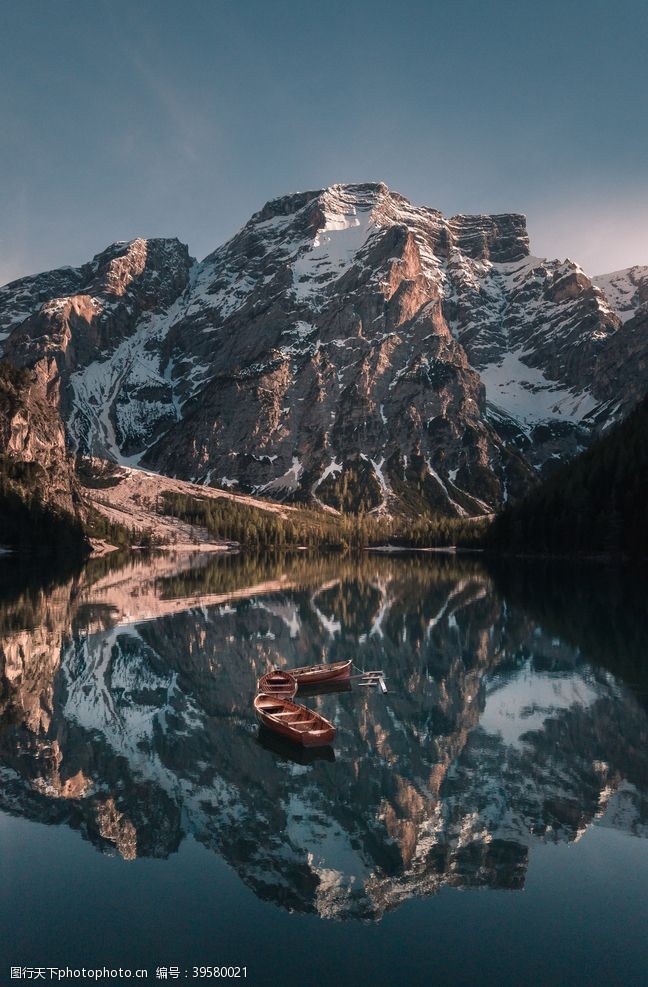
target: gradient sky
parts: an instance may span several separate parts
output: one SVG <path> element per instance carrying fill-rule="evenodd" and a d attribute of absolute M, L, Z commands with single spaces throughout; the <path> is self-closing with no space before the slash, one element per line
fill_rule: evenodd
<path fill-rule="evenodd" d="M 0 282 L 55 266 L 81 263 L 112 241 L 136 236 L 178 235 L 200 259 L 231 235 L 268 199 L 287 192 L 351 181 L 382 180 L 414 201 L 446 212 L 526 212 L 534 254 L 574 258 L 593 274 L 648 261 L 648 0 L 431 0 L 427 2 L 234 0 L 0 0 Z"/>

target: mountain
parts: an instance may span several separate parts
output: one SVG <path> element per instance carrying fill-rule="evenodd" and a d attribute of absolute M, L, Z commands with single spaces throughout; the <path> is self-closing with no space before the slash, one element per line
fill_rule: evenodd
<path fill-rule="evenodd" d="M 648 398 L 646 396 L 627 418 L 613 427 L 580 456 L 562 466 L 518 503 L 510 506 L 496 518 L 488 534 L 489 543 L 498 550 L 558 553 L 598 553 L 648 556 L 648 511 L 646 505 L 646 491 L 648 487 Z"/>
<path fill-rule="evenodd" d="M 457 515 L 488 514 L 530 488 L 538 471 L 575 454 L 611 422 L 626 414 L 648 388 L 647 268 L 590 279 L 575 262 L 532 258 L 523 215 L 445 217 L 435 209 L 415 206 L 383 184 L 357 184 L 289 195 L 269 202 L 233 238 L 197 264 L 177 239 L 154 239 L 115 244 L 80 268 L 66 268 L 14 282 L 0 290 L 0 318 L 5 356 L 19 367 L 46 358 L 56 362 L 61 383 L 61 410 L 72 449 L 194 481 L 275 498 L 310 502 L 330 509 L 420 512 L 430 508 Z"/>

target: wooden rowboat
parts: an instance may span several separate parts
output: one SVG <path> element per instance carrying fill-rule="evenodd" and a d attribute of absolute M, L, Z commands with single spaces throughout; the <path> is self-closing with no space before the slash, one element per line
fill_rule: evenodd
<path fill-rule="evenodd" d="M 288 669 L 286 670 L 296 679 L 298 686 L 307 686 L 319 684 L 348 681 L 351 673 L 352 659 L 329 663 L 325 663 Z"/>
<path fill-rule="evenodd" d="M 335 736 L 335 727 L 318 713 L 284 698 L 266 695 L 259 693 L 254 700 L 255 711 L 260 724 L 275 733 L 305 747 L 315 747 L 330 744 Z"/>
<path fill-rule="evenodd" d="M 297 691 L 297 682 L 294 676 L 290 672 L 274 670 L 262 676 L 258 683 L 258 692 L 266 695 L 282 697 L 292 699 Z"/>

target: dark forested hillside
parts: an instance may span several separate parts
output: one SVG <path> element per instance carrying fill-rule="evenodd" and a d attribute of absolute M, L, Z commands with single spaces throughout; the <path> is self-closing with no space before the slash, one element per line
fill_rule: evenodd
<path fill-rule="evenodd" d="M 577 458 L 561 468 L 520 502 L 504 511 L 491 527 L 488 537 L 489 544 L 493 549 L 564 554 L 582 553 L 648 556 L 648 395 L 626 420 L 611 429 L 605 436 Z"/>
<path fill-rule="evenodd" d="M 387 544 L 405 548 L 421 548 L 455 545 L 476 548 L 482 537 L 484 523 L 474 519 L 457 519 L 423 513 L 417 518 L 381 516 L 359 513 L 332 515 L 323 511 L 303 508 L 286 517 L 230 500 L 208 500 L 193 496 L 167 494 L 164 498 L 164 513 L 204 527 L 216 538 L 240 543 L 243 547 L 279 550 L 302 547 L 339 550 L 358 549 Z"/>

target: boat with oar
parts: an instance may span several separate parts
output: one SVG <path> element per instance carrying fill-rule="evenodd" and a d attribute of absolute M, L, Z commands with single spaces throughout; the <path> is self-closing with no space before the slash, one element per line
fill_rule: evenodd
<path fill-rule="evenodd" d="M 335 737 L 335 727 L 317 712 L 281 697 L 270 696 L 259 693 L 254 700 L 254 706 L 258 721 L 264 727 L 305 747 L 315 747 L 330 744 Z"/>
<path fill-rule="evenodd" d="M 275 669 L 261 677 L 258 682 L 258 692 L 270 696 L 279 696 L 285 698 L 292 699 L 295 695 L 297 691 L 297 681 L 293 675 L 289 672 Z"/>
<path fill-rule="evenodd" d="M 286 669 L 296 680 L 299 687 L 344 682 L 350 679 L 352 659 L 331 662 Z"/>

